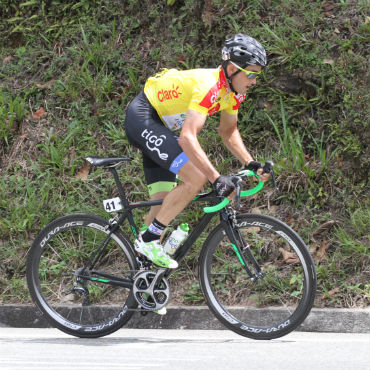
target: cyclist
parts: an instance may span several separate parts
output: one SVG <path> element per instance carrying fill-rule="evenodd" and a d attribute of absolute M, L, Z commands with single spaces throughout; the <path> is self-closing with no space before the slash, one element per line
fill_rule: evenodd
<path fill-rule="evenodd" d="M 165 228 L 186 206 L 199 192 L 208 179 L 213 188 L 219 196 L 229 197 L 236 188 L 230 177 L 221 175 L 212 164 L 200 145 L 197 136 L 204 125 L 207 117 L 221 111 L 218 133 L 228 149 L 247 168 L 256 171 L 264 183 L 270 175 L 262 173 L 261 163 L 254 161 L 244 144 L 237 127 L 238 108 L 245 98 L 247 91 L 254 85 L 261 70 L 267 63 L 266 53 L 262 45 L 253 38 L 242 33 L 226 40 L 222 52 L 222 65 L 215 69 L 199 69 L 180 71 L 175 69 L 165 70 L 147 80 L 144 89 L 130 104 L 126 113 L 125 130 L 130 142 L 142 151 L 144 172 L 151 200 L 164 199 L 161 206 L 152 207 L 144 222 L 148 228 L 138 236 L 135 242 L 135 249 L 159 266 L 167 268 L 175 268 L 179 265 L 165 253 L 160 242 L 160 237 Z M 176 175 L 183 181 L 176 187 Z"/>

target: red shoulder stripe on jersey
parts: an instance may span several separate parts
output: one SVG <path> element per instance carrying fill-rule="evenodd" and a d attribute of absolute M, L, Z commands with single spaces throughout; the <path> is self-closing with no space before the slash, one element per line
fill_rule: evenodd
<path fill-rule="evenodd" d="M 220 104 L 218 103 L 217 105 L 208 111 L 208 116 L 210 116 L 218 112 L 220 108 Z"/>
<path fill-rule="evenodd" d="M 226 78 L 225 76 L 222 68 L 220 68 L 219 74 L 219 78 L 216 83 L 208 92 L 204 98 L 200 103 L 200 106 L 210 109 L 214 103 L 215 103 L 220 91 L 222 87 L 227 88 Z"/>
<path fill-rule="evenodd" d="M 219 90 L 220 91 L 216 83 L 208 92 L 202 101 L 200 102 L 200 106 L 204 107 L 208 109 L 214 104 L 219 94 Z"/>
<path fill-rule="evenodd" d="M 234 110 L 238 110 L 242 102 L 245 100 L 246 96 L 247 95 L 241 94 L 236 94 L 238 95 L 234 95 L 234 100 L 235 98 L 236 103 L 233 107 L 232 109 Z"/>
<path fill-rule="evenodd" d="M 219 78 L 218 82 L 219 84 L 219 85 L 220 90 L 223 86 L 226 90 L 227 87 L 227 84 L 225 75 L 222 67 L 220 67 Z"/>

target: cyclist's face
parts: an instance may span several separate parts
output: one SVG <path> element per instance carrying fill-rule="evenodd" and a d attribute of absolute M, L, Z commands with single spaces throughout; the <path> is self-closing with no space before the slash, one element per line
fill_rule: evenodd
<path fill-rule="evenodd" d="M 246 94 L 246 93 L 250 87 L 256 84 L 256 78 L 248 78 L 248 76 L 242 71 L 241 71 L 233 77 L 232 78 L 232 83 L 234 88 L 238 93 L 242 94 Z M 261 66 L 254 65 L 250 65 L 245 68 L 245 70 L 249 71 L 258 72 L 261 70 Z M 229 75 L 231 75 L 239 69 L 233 65 L 230 65 Z"/>

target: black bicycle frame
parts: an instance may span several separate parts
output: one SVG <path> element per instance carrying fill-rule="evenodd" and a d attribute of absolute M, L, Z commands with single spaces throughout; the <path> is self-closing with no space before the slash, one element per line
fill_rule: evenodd
<path fill-rule="evenodd" d="M 130 203 L 127 198 L 121 183 L 117 172 L 114 167 L 109 167 L 108 170 L 112 173 L 115 180 L 124 211 L 119 211 L 119 218 L 116 223 L 112 224 L 106 237 L 99 247 L 95 252 L 81 271 L 80 277 L 89 280 L 96 280 L 103 283 L 131 288 L 133 283 L 131 279 L 124 279 L 95 271 L 93 269 L 97 261 L 105 249 L 113 233 L 118 230 L 127 217 L 135 238 L 138 234 L 138 229 L 133 217 L 132 210 L 138 208 L 150 207 L 163 204 L 163 200 L 150 201 L 134 203 Z M 182 260 L 207 226 L 216 215 L 220 215 L 220 221 L 227 236 L 231 244 L 237 248 L 237 254 L 249 276 L 253 278 L 254 276 L 242 252 L 243 241 L 240 235 L 235 235 L 232 223 L 226 209 L 213 213 L 206 213 L 198 223 L 182 245 L 177 249 L 174 255 L 174 259 L 178 261 Z M 218 203 L 221 199 L 212 193 L 200 194 L 193 201 L 202 201 L 214 204 Z M 90 272 L 95 275 L 104 278 L 102 279 L 85 276 L 84 272 L 89 265 L 90 267 Z M 174 270 L 168 268 L 163 276 L 169 277 Z M 252 265 L 255 262 L 253 255 Z M 255 266 L 258 272 L 259 266 Z"/>

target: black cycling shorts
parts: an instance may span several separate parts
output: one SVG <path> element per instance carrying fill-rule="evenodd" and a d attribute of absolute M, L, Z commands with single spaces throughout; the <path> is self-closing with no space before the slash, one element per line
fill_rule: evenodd
<path fill-rule="evenodd" d="M 125 132 L 130 143 L 142 151 L 144 172 L 150 195 L 160 191 L 169 191 L 176 186 L 176 174 L 189 160 L 178 143 L 178 136 L 175 134 L 163 124 L 157 112 L 148 100 L 143 91 L 129 104 L 126 114 L 125 125 Z"/>

